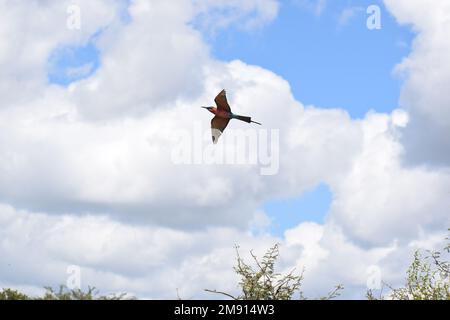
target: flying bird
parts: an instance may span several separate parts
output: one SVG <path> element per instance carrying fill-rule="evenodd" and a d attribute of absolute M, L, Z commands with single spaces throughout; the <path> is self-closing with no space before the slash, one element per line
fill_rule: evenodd
<path fill-rule="evenodd" d="M 237 119 L 249 123 L 253 123 L 261 125 L 261 123 L 251 120 L 251 117 L 238 115 L 232 113 L 231 109 L 227 101 L 226 95 L 226 91 L 222 90 L 216 97 L 214 100 L 217 108 L 212 106 L 206 107 L 201 107 L 206 109 L 215 115 L 211 122 L 212 138 L 213 143 L 216 144 L 220 136 L 224 131 L 228 124 L 231 119 Z"/>

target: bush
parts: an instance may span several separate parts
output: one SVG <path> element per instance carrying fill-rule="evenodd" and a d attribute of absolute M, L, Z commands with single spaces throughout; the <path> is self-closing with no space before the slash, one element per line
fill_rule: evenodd
<path fill-rule="evenodd" d="M 126 296 L 126 294 L 122 294 L 116 295 L 116 294 L 105 296 L 99 295 L 97 290 L 93 287 L 89 287 L 85 292 L 80 289 L 70 289 L 62 285 L 56 290 L 50 287 L 45 287 L 46 291 L 43 296 L 39 297 L 31 297 L 19 292 L 20 291 L 9 289 L 3 289 L 0 293 L 0 300 L 114 300 L 135 299 Z"/>
<path fill-rule="evenodd" d="M 406 281 L 404 287 L 398 288 L 393 288 L 389 285 L 385 284 L 391 291 L 388 298 L 396 300 L 450 300 L 450 262 L 447 260 L 450 253 L 450 241 L 442 251 L 427 251 L 426 257 L 418 250 L 415 252 L 413 260 L 407 271 Z M 373 291 L 369 290 L 366 297 L 371 300 L 387 299 L 380 293 L 379 297 L 375 297 Z M 446 240 L 450 240 L 447 236 Z"/>
<path fill-rule="evenodd" d="M 228 293 L 215 290 L 204 289 L 208 292 L 224 295 L 235 300 L 292 300 L 297 292 L 299 299 L 306 299 L 300 289 L 303 278 L 303 271 L 296 275 L 294 270 L 284 276 L 275 272 L 275 264 L 279 256 L 279 245 L 277 244 L 268 250 L 260 261 L 252 252 L 250 252 L 255 263 L 256 269 L 250 265 L 244 262 L 239 253 L 238 247 L 236 247 L 237 260 L 237 264 L 234 268 L 235 272 L 240 276 L 239 286 L 242 292 L 239 296 L 236 297 Z M 326 296 L 318 298 L 324 300 L 336 298 L 343 289 L 343 285 L 338 285 Z"/>
<path fill-rule="evenodd" d="M 29 300 L 30 298 L 26 295 L 22 293 L 19 292 L 19 291 L 7 288 L 0 291 L 0 300 Z"/>

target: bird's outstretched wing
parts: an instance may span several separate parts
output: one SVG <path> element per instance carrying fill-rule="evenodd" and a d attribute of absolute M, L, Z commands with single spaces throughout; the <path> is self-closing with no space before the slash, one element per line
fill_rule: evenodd
<path fill-rule="evenodd" d="M 220 136 L 223 132 L 227 126 L 230 120 L 231 119 L 222 118 L 215 116 L 211 121 L 212 140 L 214 144 L 216 144 Z"/>
<path fill-rule="evenodd" d="M 222 90 L 216 97 L 214 100 L 217 106 L 218 110 L 223 110 L 229 112 L 231 112 L 231 109 L 227 101 L 226 95 L 226 91 L 224 90 Z"/>

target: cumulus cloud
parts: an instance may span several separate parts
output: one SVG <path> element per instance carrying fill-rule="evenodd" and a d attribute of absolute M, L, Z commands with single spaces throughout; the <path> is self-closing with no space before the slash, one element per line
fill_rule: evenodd
<path fill-rule="evenodd" d="M 305 106 L 293 98 L 288 82 L 270 71 L 238 61 L 222 62 L 212 58 L 200 32 L 190 25 L 198 16 L 214 17 L 217 10 L 225 21 L 219 27 L 230 25 L 228 16 L 241 18 L 256 14 L 255 25 L 267 23 L 276 15 L 278 3 L 269 1 L 205 2 L 196 6 L 190 1 L 181 1 L 177 7 L 162 1 L 132 1 L 128 9 L 130 22 L 121 21 L 118 7 L 101 2 L 79 3 L 86 18 L 79 34 L 65 30 L 66 6 L 37 1 L 30 7 L 21 2 L 1 4 L 10 14 L 0 21 L 0 34 L 8 39 L 16 31 L 18 41 L 29 51 L 37 50 L 34 56 L 20 55 L 12 42 L 0 44 L 0 61 L 9 67 L 0 77 L 0 90 L 4 92 L 0 114 L 0 245 L 2 285 L 33 289 L 43 285 L 65 283 L 67 265 L 81 265 L 84 282 L 107 291 L 124 291 L 150 298 L 174 298 L 178 287 L 183 297 L 199 296 L 204 287 L 236 291 L 232 269 L 235 243 L 241 244 L 243 253 L 253 248 L 260 253 L 277 241 L 282 243 L 281 270 L 306 267 L 306 289 L 314 295 L 321 294 L 339 281 L 350 286 L 347 296 L 354 297 L 364 292 L 368 267 L 375 265 L 381 268 L 386 280 L 398 281 L 410 250 L 422 244 L 436 244 L 448 219 L 450 176 L 449 170 L 402 166 L 402 157 L 409 152 L 407 142 L 419 112 L 426 112 L 408 101 L 416 75 L 422 73 L 438 84 L 440 75 L 415 67 L 425 50 L 420 42 L 436 38 L 427 55 L 441 57 L 438 49 L 446 50 L 440 30 L 446 19 L 423 18 L 404 2 L 386 3 L 400 22 L 413 23 L 420 33 L 409 59 L 402 64 L 409 71 L 402 97 L 402 108 L 389 114 L 370 113 L 362 120 L 353 120 L 345 110 Z M 222 88 L 228 88 L 230 104 L 238 113 L 257 115 L 265 128 L 279 130 L 280 161 L 278 175 L 260 176 L 258 165 L 186 165 L 174 163 L 172 156 L 179 132 L 193 135 L 198 124 L 205 145 L 210 142 L 209 117 L 199 106 L 212 103 L 212 98 Z M 266 199 L 295 196 L 323 182 L 333 191 L 333 201 L 325 224 L 304 223 L 287 231 L 281 240 L 265 233 L 267 218 L 259 209 Z M 101 65 L 94 74 L 67 87 L 47 84 L 45 67 L 50 53 L 60 45 L 79 44 L 89 40 L 98 30 L 102 30 L 94 41 L 101 54 Z M 436 106 L 427 111 L 434 122 L 446 126 L 445 96 L 414 86 L 416 96 L 433 98 Z M 36 20 L 22 19 L 22 14 L 39 19 L 36 37 L 28 31 Z M 244 124 L 232 123 L 228 130 L 247 128 Z M 232 152 L 232 142 L 223 141 L 227 153 Z M 430 11 L 428 15 L 442 15 L 441 11 Z"/>
<path fill-rule="evenodd" d="M 4 13 L 0 22 L 0 39 L 12 39 L 8 41 L 1 41 L 0 48 L 0 63 L 2 70 L 0 77 L 0 94 L 2 98 L 2 103 L 0 108 L 4 108 L 10 102 L 22 102 L 35 97 L 37 92 L 44 90 L 47 81 L 46 72 L 47 60 L 52 50 L 67 43 L 76 43 L 81 44 L 87 41 L 91 35 L 99 29 L 109 24 L 115 19 L 119 1 L 90 1 L 82 0 L 78 1 L 78 5 L 83 8 L 82 16 L 83 22 L 83 28 L 75 32 L 66 27 L 66 21 L 68 17 L 67 8 L 73 2 L 64 0 L 59 2 L 41 1 L 17 1 L 13 5 L 7 1 L 0 1 L 0 10 Z"/>
<path fill-rule="evenodd" d="M 149 110 L 168 105 L 173 106 L 178 98 L 191 98 L 198 95 L 202 90 L 203 65 L 208 61 L 208 48 L 202 41 L 200 34 L 187 25 L 194 15 L 189 1 L 180 1 L 176 6 L 165 1 L 133 1 L 128 10 L 131 20 L 126 26 L 115 26 L 107 28 L 98 39 L 98 46 L 101 52 L 102 66 L 98 72 L 93 77 L 72 85 L 70 89 L 71 96 L 77 103 L 80 114 L 86 118 L 95 119 L 101 119 L 145 114 Z"/>
<path fill-rule="evenodd" d="M 442 224 L 448 224 L 448 209 L 450 205 L 448 194 L 450 187 L 450 174 L 445 171 L 434 171 L 423 168 L 403 168 L 401 162 L 403 148 L 396 137 L 397 126 L 393 126 L 393 121 L 399 121 L 395 117 L 382 114 L 369 114 L 363 122 L 363 149 L 353 163 L 352 169 L 332 187 L 335 199 L 332 205 L 330 216 L 330 220 L 339 222 L 345 229 L 345 234 L 364 244 L 372 245 L 384 245 L 397 238 L 407 242 L 417 236 L 420 228 L 437 231 L 442 228 Z"/>
<path fill-rule="evenodd" d="M 104 216 L 75 216 L 71 215 L 49 216 L 43 213 L 19 211 L 7 205 L 0 205 L 0 233 L 3 240 L 0 245 L 2 260 L 0 267 L 2 278 L 1 286 L 23 284 L 37 288 L 42 287 L 42 283 L 55 285 L 66 283 L 68 267 L 72 265 L 80 266 L 82 286 L 94 285 L 104 292 L 115 292 L 125 290 L 140 297 L 157 298 L 176 298 L 176 288 L 186 298 L 200 295 L 205 287 L 221 287 L 235 291 L 235 279 L 231 269 L 234 263 L 234 249 L 231 240 L 241 243 L 244 256 L 248 258 L 248 252 L 252 247 L 261 253 L 265 245 L 276 241 L 269 236 L 256 236 L 230 228 L 219 227 L 197 232 L 190 232 L 154 226 L 132 226 L 119 223 Z M 29 253 L 19 255 L 16 252 Z"/>
<path fill-rule="evenodd" d="M 430 3 L 418 0 L 412 1 L 397 1 L 385 0 L 386 6 L 397 19 L 399 23 L 411 25 L 417 34 L 413 44 L 413 49 L 410 55 L 403 60 L 397 67 L 397 72 L 405 76 L 405 83 L 402 89 L 400 104 L 404 108 L 409 111 L 411 116 L 410 125 L 405 128 L 403 142 L 406 148 L 406 162 L 415 165 L 420 164 L 450 166 L 450 143 L 447 137 L 450 130 L 450 98 L 446 91 L 447 84 L 450 80 L 450 63 L 448 57 L 450 50 L 450 42 L 446 39 L 450 29 L 450 5 L 448 1 L 443 0 Z"/>
<path fill-rule="evenodd" d="M 154 226 L 121 224 L 105 216 L 48 215 L 36 212 L 18 211 L 10 206 L 1 204 L 0 209 L 0 234 L 3 240 L 0 244 L 2 259 L 0 266 L 2 277 L 0 286 L 21 288 L 31 293 L 38 294 L 43 291 L 42 283 L 55 286 L 67 282 L 69 267 L 75 265 L 80 267 L 81 286 L 94 285 L 104 293 L 124 291 L 142 298 L 173 299 L 177 297 L 177 289 L 182 298 L 221 298 L 203 292 L 203 288 L 218 289 L 237 294 L 238 279 L 232 269 L 235 262 L 234 242 L 240 245 L 240 255 L 247 261 L 251 261 L 249 250 L 253 250 L 257 256 L 262 256 L 267 248 L 277 242 L 281 243 L 281 257 L 276 268 L 284 273 L 295 268 L 299 273 L 305 267 L 304 291 L 308 296 L 315 297 L 322 295 L 339 283 L 344 283 L 347 288 L 343 297 L 360 298 L 365 291 L 369 267 L 376 266 L 380 270 L 383 280 L 397 285 L 404 277 L 398 274 L 398 269 L 403 270 L 407 267 L 409 255 L 419 246 L 429 248 L 440 245 L 445 233 L 423 233 L 415 240 L 402 245 L 394 241 L 386 245 L 368 249 L 362 248 L 348 239 L 339 227 L 331 224 L 324 226 L 313 223 L 304 223 L 286 232 L 284 239 L 277 239 L 264 233 L 256 235 L 233 228 L 216 227 L 194 232 Z"/>
<path fill-rule="evenodd" d="M 18 207 L 48 212 L 60 213 L 64 211 L 109 213 L 127 221 L 149 221 L 180 226 L 201 226 L 209 224 L 245 225 L 262 201 L 274 196 L 295 196 L 321 182 L 338 180 L 341 173 L 351 166 L 351 156 L 356 155 L 361 143 L 358 125 L 352 122 L 345 112 L 338 110 L 324 110 L 305 108 L 293 99 L 288 84 L 273 73 L 236 61 L 228 64 L 215 63 L 207 68 L 205 93 L 191 104 L 181 102 L 168 109 L 161 108 L 146 115 L 119 120 L 115 118 L 107 122 L 91 121 L 79 116 L 78 105 L 70 99 L 64 89 L 53 88 L 43 97 L 27 105 L 0 113 L 0 120 L 4 134 L 1 139 L 4 151 L 0 173 L 3 198 Z M 172 158 L 173 149 L 177 142 L 172 133 L 180 131 L 192 136 L 196 125 L 203 123 L 204 142 L 209 142 L 209 116 L 199 108 L 203 101 L 210 101 L 218 87 L 230 87 L 230 101 L 244 113 L 257 114 L 267 129 L 287 127 L 280 134 L 280 152 L 291 156 L 281 157 L 279 172 L 274 176 L 260 176 L 258 165 L 219 165 L 220 170 L 213 166 L 177 165 Z M 275 117 L 280 105 L 287 109 L 289 122 L 281 116 Z M 231 124 L 229 130 L 245 127 L 240 124 Z M 298 166 L 312 169 L 298 170 Z M 234 141 L 228 141 L 229 148 Z M 220 68 L 220 73 L 212 72 Z"/>

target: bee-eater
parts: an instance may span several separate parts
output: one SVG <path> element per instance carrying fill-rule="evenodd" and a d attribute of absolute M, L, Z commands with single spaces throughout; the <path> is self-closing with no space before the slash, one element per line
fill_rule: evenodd
<path fill-rule="evenodd" d="M 213 143 L 216 144 L 218 139 L 225 129 L 231 119 L 237 119 L 249 123 L 255 123 L 261 126 L 261 123 L 257 122 L 251 120 L 251 117 L 238 115 L 232 113 L 226 97 L 226 91 L 222 90 L 216 97 L 214 100 L 217 108 L 212 106 L 208 107 L 201 107 L 206 109 L 215 115 L 211 122 L 212 138 Z"/>

